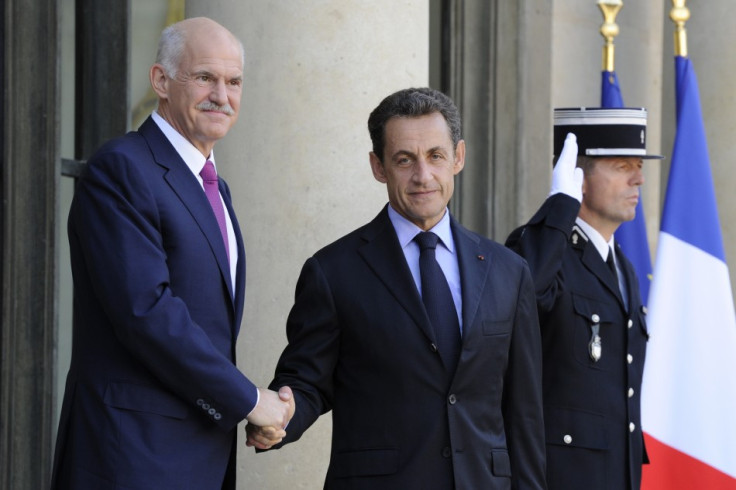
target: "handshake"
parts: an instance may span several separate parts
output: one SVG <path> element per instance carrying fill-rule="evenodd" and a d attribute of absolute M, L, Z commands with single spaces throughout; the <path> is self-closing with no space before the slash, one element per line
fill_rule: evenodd
<path fill-rule="evenodd" d="M 265 450 L 282 441 L 286 434 L 285 428 L 295 413 L 295 403 L 292 391 L 289 387 L 283 386 L 277 392 L 267 389 L 258 388 L 259 392 L 259 399 L 257 405 L 246 418 L 248 422 L 246 429 L 247 439 L 245 444 L 249 447 Z"/>

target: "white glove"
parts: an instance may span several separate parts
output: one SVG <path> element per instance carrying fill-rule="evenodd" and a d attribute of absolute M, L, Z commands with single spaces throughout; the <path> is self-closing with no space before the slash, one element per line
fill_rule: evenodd
<path fill-rule="evenodd" d="M 582 196 L 583 170 L 576 166 L 578 149 L 575 134 L 568 133 L 562 150 L 559 158 L 552 172 L 552 180 L 550 192 L 549 196 L 559 193 L 563 193 L 574 198 L 582 203 Z"/>

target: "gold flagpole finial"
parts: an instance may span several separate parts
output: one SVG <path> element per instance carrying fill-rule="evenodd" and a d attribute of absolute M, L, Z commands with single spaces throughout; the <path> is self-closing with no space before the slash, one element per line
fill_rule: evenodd
<path fill-rule="evenodd" d="M 674 40 L 674 45 L 675 55 L 678 56 L 687 57 L 687 38 L 685 26 L 685 22 L 690 18 L 690 10 L 685 6 L 686 0 L 672 0 L 673 7 L 670 12 L 670 18 L 675 23 Z"/>
<path fill-rule="evenodd" d="M 604 37 L 605 41 L 602 54 L 602 69 L 605 71 L 614 72 L 614 46 L 613 42 L 614 38 L 619 32 L 619 28 L 615 21 L 617 15 L 623 6 L 622 0 L 599 0 L 597 4 L 599 7 L 604 17 L 604 22 L 600 28 L 600 34 Z"/>

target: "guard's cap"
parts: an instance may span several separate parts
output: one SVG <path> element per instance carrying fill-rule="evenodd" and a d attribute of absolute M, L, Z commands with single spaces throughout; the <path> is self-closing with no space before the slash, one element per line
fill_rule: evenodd
<path fill-rule="evenodd" d="M 646 133 L 647 111 L 643 108 L 560 108 L 554 109 L 554 155 L 560 155 L 567 133 L 573 133 L 577 136 L 578 156 L 601 157 L 611 157 L 615 156 L 632 157 L 639 157 L 643 159 L 662 159 L 662 155 L 646 155 Z"/>

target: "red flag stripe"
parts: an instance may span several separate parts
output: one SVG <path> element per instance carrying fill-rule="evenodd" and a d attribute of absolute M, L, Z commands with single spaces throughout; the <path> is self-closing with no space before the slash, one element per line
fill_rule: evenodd
<path fill-rule="evenodd" d="M 647 490 L 692 490 L 696 489 L 711 490 L 736 490 L 736 479 L 714 468 L 703 462 L 685 454 L 665 444 L 648 434 L 645 434 L 646 448 L 651 464 L 643 466 L 642 489 Z"/>

